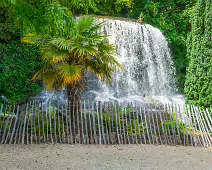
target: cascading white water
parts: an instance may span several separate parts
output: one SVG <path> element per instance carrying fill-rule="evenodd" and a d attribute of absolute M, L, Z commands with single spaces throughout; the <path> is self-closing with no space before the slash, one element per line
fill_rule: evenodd
<path fill-rule="evenodd" d="M 109 36 L 109 43 L 116 45 L 117 59 L 123 66 L 123 71 L 116 70 L 113 74 L 112 84 L 108 85 L 104 84 L 100 81 L 92 74 L 87 73 L 88 83 L 88 90 L 83 95 L 84 100 L 108 101 L 112 100 L 120 101 L 135 101 L 143 103 L 162 102 L 176 102 L 184 105 L 184 97 L 180 95 L 176 95 L 177 91 L 175 80 L 175 70 L 166 39 L 165 38 L 159 29 L 155 28 L 148 24 L 140 24 L 132 21 L 112 19 L 106 18 L 102 18 L 97 20 L 100 22 L 104 22 L 101 32 L 105 35 Z M 53 98 L 62 98 L 66 100 L 64 94 L 63 89 L 62 92 L 55 93 L 48 91 L 43 91 L 43 95 L 40 96 L 48 101 Z"/>
<path fill-rule="evenodd" d="M 88 91 L 84 95 L 84 99 L 93 99 L 99 101 L 117 100 L 121 101 L 125 100 L 129 101 L 152 102 L 149 100 L 156 99 L 167 103 L 167 99 L 171 99 L 173 95 L 175 95 L 177 91 L 175 80 L 175 70 L 166 39 L 160 31 L 160 30 L 147 24 L 140 24 L 135 22 L 102 18 L 104 19 L 99 19 L 99 22 L 105 21 L 101 31 L 102 31 L 104 35 L 109 35 L 109 43 L 115 45 L 117 50 L 117 59 L 123 66 L 123 71 L 119 72 L 118 70 L 114 72 L 111 86 L 102 83 L 89 74 L 88 77 Z"/>

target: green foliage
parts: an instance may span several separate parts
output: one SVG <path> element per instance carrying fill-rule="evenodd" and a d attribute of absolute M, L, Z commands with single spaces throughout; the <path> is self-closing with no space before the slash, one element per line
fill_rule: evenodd
<path fill-rule="evenodd" d="M 8 10 L 5 8 L 1 8 L 0 6 L 0 40 L 1 42 L 5 42 L 9 41 L 12 37 L 12 35 L 15 31 L 15 26 L 12 19 L 10 18 L 10 14 Z"/>
<path fill-rule="evenodd" d="M 0 8 L 0 95 L 4 95 L 9 99 L 10 103 L 17 103 L 22 101 L 29 97 L 30 97 L 38 93 L 41 89 L 40 85 L 33 83 L 31 79 L 33 75 L 41 66 L 40 55 L 39 49 L 30 45 L 23 44 L 20 40 L 21 34 L 19 31 L 16 31 L 15 24 L 12 19 L 10 11 L 6 8 Z"/>
<path fill-rule="evenodd" d="M 20 30 L 24 35 L 33 33 L 35 35 L 43 35 L 42 43 L 51 41 L 52 45 L 44 48 L 48 54 L 53 53 L 58 55 L 54 59 L 62 61 L 62 54 L 66 53 L 69 46 L 70 37 L 73 35 L 76 46 L 82 48 L 80 54 L 90 49 L 83 47 L 81 43 L 87 41 L 90 35 L 87 30 L 81 29 L 87 25 L 82 25 L 78 28 L 75 28 L 75 21 L 73 15 L 82 14 L 93 14 L 119 16 L 128 16 L 135 19 L 139 18 L 138 22 L 148 23 L 161 29 L 169 42 L 174 58 L 177 72 L 178 83 L 182 90 L 185 84 L 185 92 L 187 96 L 187 101 L 193 104 L 208 107 L 212 102 L 212 94 L 211 90 L 212 84 L 211 77 L 212 73 L 211 60 L 211 13 L 211 3 L 209 0 L 201 1 L 199 0 L 194 10 L 192 10 L 197 0 L 183 0 L 181 1 L 171 0 L 112 0 L 28 0 L 0 0 L 0 45 L 6 47 L 12 39 L 13 46 L 16 45 L 19 51 L 20 42 L 15 44 L 14 42 L 19 40 L 13 38 L 15 31 Z M 11 100 L 17 101 L 22 100 L 24 96 L 12 97 L 13 90 L 5 94 Z M 67 70 L 77 70 L 73 68 L 62 66 L 59 70 L 67 74 Z M 192 22 L 192 31 L 188 38 L 186 48 L 186 37 L 191 28 L 190 21 Z M 187 71 L 187 82 L 184 84 L 186 69 L 189 60 L 189 67 Z M 104 70 L 99 67 L 93 67 L 93 70 L 102 72 Z M 97 59 L 95 62 L 88 64 L 97 65 L 102 61 Z M 0 76 L 8 77 L 9 73 L 2 73 L 1 71 Z M 0 86 L 5 91 L 6 87 L 5 83 L 1 83 Z M 10 82 L 12 78 L 2 78 L 2 80 Z M 1 57 L 0 61 L 2 70 L 4 65 Z M 26 98 L 28 92 L 23 90 Z M 188 54 L 186 59 L 186 52 L 188 46 Z M 57 49 L 59 46 L 61 50 L 58 53 Z M 31 74 L 34 70 L 28 75 L 31 80 Z M 12 57 L 8 57 L 7 63 Z M 18 88 L 24 87 L 23 85 L 16 87 Z M 85 37 L 81 39 L 81 34 Z M 37 67 L 32 67 L 32 69 L 37 69 Z M 192 14 L 191 21 L 189 19 Z M 4 48 L 1 48 L 1 53 Z M 4 58 L 7 56 L 4 53 Z M 105 64 L 104 69 L 107 69 Z M 33 91 L 38 88 L 33 88 Z"/>
<path fill-rule="evenodd" d="M 117 116 L 110 113 L 104 113 L 103 112 L 105 127 L 107 123 L 107 127 L 111 127 L 112 122 L 114 127 L 115 127 L 114 131 L 117 131 L 116 127 L 117 125 L 119 131 L 121 128 L 121 132 L 124 133 L 123 125 L 126 126 L 125 132 L 126 134 L 126 129 L 128 130 L 128 134 L 131 135 L 136 135 L 146 133 L 145 128 L 146 127 L 142 127 L 142 123 L 137 120 L 132 120 L 130 121 L 129 117 L 128 120 L 126 118 L 129 114 L 127 113 L 131 113 L 133 110 L 132 106 L 131 106 L 124 108 L 121 106 L 116 106 L 118 107 L 114 107 L 114 113 L 117 113 Z M 127 121 L 127 123 L 125 122 Z"/>
<path fill-rule="evenodd" d="M 37 48 L 30 45 L 23 44 L 19 39 L 21 37 L 17 37 L 7 43 L 2 43 L 0 40 L 0 57 L 1 55 L 0 62 L 0 93 L 4 95 L 8 98 L 11 103 L 16 103 L 21 101 L 27 98 L 37 94 L 41 89 L 40 85 L 36 84 L 31 81 L 31 79 L 34 73 L 39 69 L 41 65 L 40 58 L 40 53 L 38 49 Z"/>
<path fill-rule="evenodd" d="M 128 134 L 130 135 L 134 134 L 133 135 L 143 134 L 146 133 L 146 128 L 142 126 L 142 124 L 143 123 L 139 122 L 139 120 L 133 120 L 131 121 L 132 127 L 129 123 L 128 126 Z"/>
<path fill-rule="evenodd" d="M 179 131 L 181 135 L 188 134 L 192 131 L 192 125 L 189 125 L 185 123 L 181 120 L 174 121 L 170 121 L 166 120 L 168 121 L 164 122 L 163 126 L 164 128 L 164 132 L 170 133 L 170 136 L 171 134 L 172 136 L 175 130 L 175 133 L 178 133 L 177 130 L 179 127 Z M 174 131 L 172 130 L 174 129 Z"/>
<path fill-rule="evenodd" d="M 123 16 L 127 14 L 130 10 L 131 9 L 133 4 L 133 0 L 62 0 L 58 1 L 64 6 L 65 6 L 72 11 L 73 14 L 95 14 L 99 15 L 116 16 Z"/>
<path fill-rule="evenodd" d="M 187 41 L 188 51 L 187 55 L 189 59 L 189 66 L 187 70 L 186 81 L 185 85 L 186 101 L 191 104 L 201 106 L 207 107 L 211 106 L 212 102 L 212 65 L 211 46 L 212 48 L 211 39 L 211 25 L 212 21 L 211 16 L 212 6 L 210 0 L 201 1 L 203 0 L 198 0 L 198 1 L 192 13 L 191 21 L 192 27 L 191 32 L 188 37 Z"/>
<path fill-rule="evenodd" d="M 97 0 L 97 1 L 96 5 L 98 9 L 99 10 L 94 13 L 100 15 L 113 16 L 122 16 L 126 17 L 129 12 L 132 8 L 133 4 L 133 0 Z"/>
<path fill-rule="evenodd" d="M 48 90 L 56 90 L 68 85 L 69 86 L 73 86 L 82 79 L 85 72 L 92 72 L 99 77 L 104 81 L 110 81 L 113 72 L 116 66 L 121 67 L 117 61 L 114 56 L 115 52 L 115 47 L 108 43 L 107 39 L 99 33 L 97 33 L 101 27 L 101 24 L 95 24 L 95 19 L 91 17 L 83 17 L 78 20 L 75 20 L 72 27 L 73 33 L 69 35 L 62 35 L 55 37 L 56 36 L 49 37 L 51 36 L 46 37 L 46 34 L 31 34 L 24 36 L 22 40 L 27 43 L 38 45 L 42 53 L 42 58 L 45 64 L 33 78 L 35 80 L 40 80 L 44 82 Z"/>
<path fill-rule="evenodd" d="M 38 117 L 36 117 L 36 120 L 32 122 L 32 128 L 31 130 L 31 126 L 29 126 L 29 133 L 32 130 L 32 133 L 36 133 L 38 135 L 40 129 L 40 132 L 41 136 L 45 136 L 48 130 L 48 134 L 50 134 L 50 128 L 53 135 L 56 135 L 54 134 L 58 135 L 62 135 L 64 136 L 66 132 L 67 128 L 67 125 L 65 125 L 62 123 L 62 119 L 61 116 L 59 121 L 58 123 L 58 118 L 55 118 L 54 115 L 53 115 L 49 115 L 48 119 L 44 119 L 44 121 L 41 121 L 41 117 L 39 121 L 38 122 Z M 50 125 L 50 116 L 51 116 L 51 128 Z M 31 114 L 31 121 L 33 120 Z M 26 123 L 28 120 L 29 119 L 26 119 Z M 56 123 L 56 128 L 55 126 Z"/>
<path fill-rule="evenodd" d="M 170 135 L 173 135 L 174 133 L 178 133 L 177 129 L 179 129 L 179 131 L 180 135 L 189 134 L 191 131 L 192 133 L 193 125 L 190 125 L 186 123 L 182 120 L 179 117 L 178 119 L 175 111 L 174 113 L 172 113 L 171 117 L 173 118 L 171 119 L 166 120 L 160 124 L 161 128 L 163 124 L 164 132 L 166 133 L 170 133 Z"/>
<path fill-rule="evenodd" d="M 125 107 L 125 108 L 121 106 L 117 107 L 119 108 L 115 108 L 115 112 L 117 113 L 118 111 L 119 116 L 126 116 L 127 114 L 128 113 L 129 113 L 133 111 L 133 107 L 131 106 Z"/>
<path fill-rule="evenodd" d="M 13 19 L 16 30 L 20 29 L 25 36 L 23 41 L 27 43 L 39 46 L 43 57 L 44 65 L 34 77 L 34 79 L 41 80 L 47 84 L 47 89 L 57 89 L 67 85 L 73 85 L 83 77 L 84 72 L 87 71 L 96 73 L 103 81 L 111 79 L 111 74 L 114 70 L 116 65 L 120 67 L 114 56 L 115 50 L 114 46 L 109 44 L 105 37 L 100 34 L 95 34 L 100 28 L 102 24 L 94 24 L 95 20 L 90 17 L 83 18 L 79 20 L 74 20 L 72 13 L 68 10 L 69 4 L 65 4 L 68 6 L 63 6 L 63 1 L 52 2 L 51 0 L 38 1 L 32 0 L 16 0 L 15 2 L 11 2 L 7 7 L 4 2 L 0 4 L 1 7 L 6 7 L 7 12 L 12 14 L 10 19 Z M 72 0 L 71 5 L 77 5 L 77 1 Z M 81 1 L 83 5 L 89 1 Z M 23 51 L 19 52 L 23 54 Z M 20 99 L 14 99 L 15 101 Z"/>
<path fill-rule="evenodd" d="M 45 33 L 47 35 L 53 36 L 68 34 L 72 31 L 71 26 L 72 28 L 72 22 L 73 18 L 71 12 L 65 7 L 60 5 L 59 2 L 55 2 L 50 0 L 17 0 L 12 3 L 7 3 L 11 5 L 9 5 L 5 7 L 2 3 L 1 1 L 0 6 L 0 7 L 4 7 L 8 12 L 10 14 L 9 17 L 13 22 L 17 31 L 17 29 L 20 29 L 23 34 L 27 34 L 33 32 Z M 12 0 L 6 0 L 9 1 L 14 1 Z"/>

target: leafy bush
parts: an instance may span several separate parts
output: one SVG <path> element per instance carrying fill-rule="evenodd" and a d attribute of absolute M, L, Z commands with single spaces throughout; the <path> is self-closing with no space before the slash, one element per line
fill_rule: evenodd
<path fill-rule="evenodd" d="M 211 42 L 211 1 L 209 0 L 201 1 L 199 0 L 194 8 L 193 13 L 191 19 L 192 25 L 192 29 L 187 40 L 188 51 L 187 55 L 190 60 L 189 62 L 189 66 L 187 70 L 185 88 L 186 97 L 186 101 L 190 104 L 199 106 L 210 107 L 212 103 L 212 66 L 211 47 L 212 43 Z"/>
<path fill-rule="evenodd" d="M 2 43 L 0 40 L 0 54 L 1 58 L 0 59 L 0 95 L 4 95 L 5 96 L 9 99 L 10 103 L 17 103 L 39 93 L 41 89 L 40 85 L 35 83 L 31 81 L 32 76 L 37 72 L 41 65 L 42 64 L 40 60 L 40 54 L 39 50 L 35 47 L 21 43 L 20 38 L 21 37 L 16 37 L 10 41 L 6 43 Z"/>

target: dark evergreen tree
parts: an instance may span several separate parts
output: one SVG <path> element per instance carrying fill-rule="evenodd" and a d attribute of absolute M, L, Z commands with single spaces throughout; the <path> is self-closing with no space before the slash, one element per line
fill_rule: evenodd
<path fill-rule="evenodd" d="M 212 69 L 211 42 L 211 38 L 212 11 L 211 4 L 212 4 L 211 0 L 198 0 L 193 12 L 191 19 L 192 28 L 187 40 L 188 51 L 187 55 L 189 59 L 189 65 L 187 71 L 185 87 L 186 99 L 188 103 L 201 106 L 208 107 L 212 104 Z"/>

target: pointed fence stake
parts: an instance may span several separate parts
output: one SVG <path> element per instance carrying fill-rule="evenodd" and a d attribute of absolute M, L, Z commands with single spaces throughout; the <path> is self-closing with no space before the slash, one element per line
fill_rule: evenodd
<path fill-rule="evenodd" d="M 16 117 L 15 122 L 13 127 L 12 134 L 10 139 L 9 144 L 12 144 L 13 140 L 13 137 L 17 127 L 16 127 L 18 119 L 19 109 L 19 105 L 17 105 Z"/>
<path fill-rule="evenodd" d="M 86 135 L 86 138 L 85 143 L 88 144 L 89 144 L 88 130 L 88 126 L 87 113 L 86 107 L 86 103 L 84 100 L 83 105 L 84 107 L 83 112 L 85 123 L 85 129 L 86 133 L 85 131 Z"/>
<path fill-rule="evenodd" d="M 28 115 L 28 104 L 27 102 L 26 107 L 24 119 L 24 124 L 22 138 L 22 146 L 24 144 L 25 132 L 26 123 Z"/>

